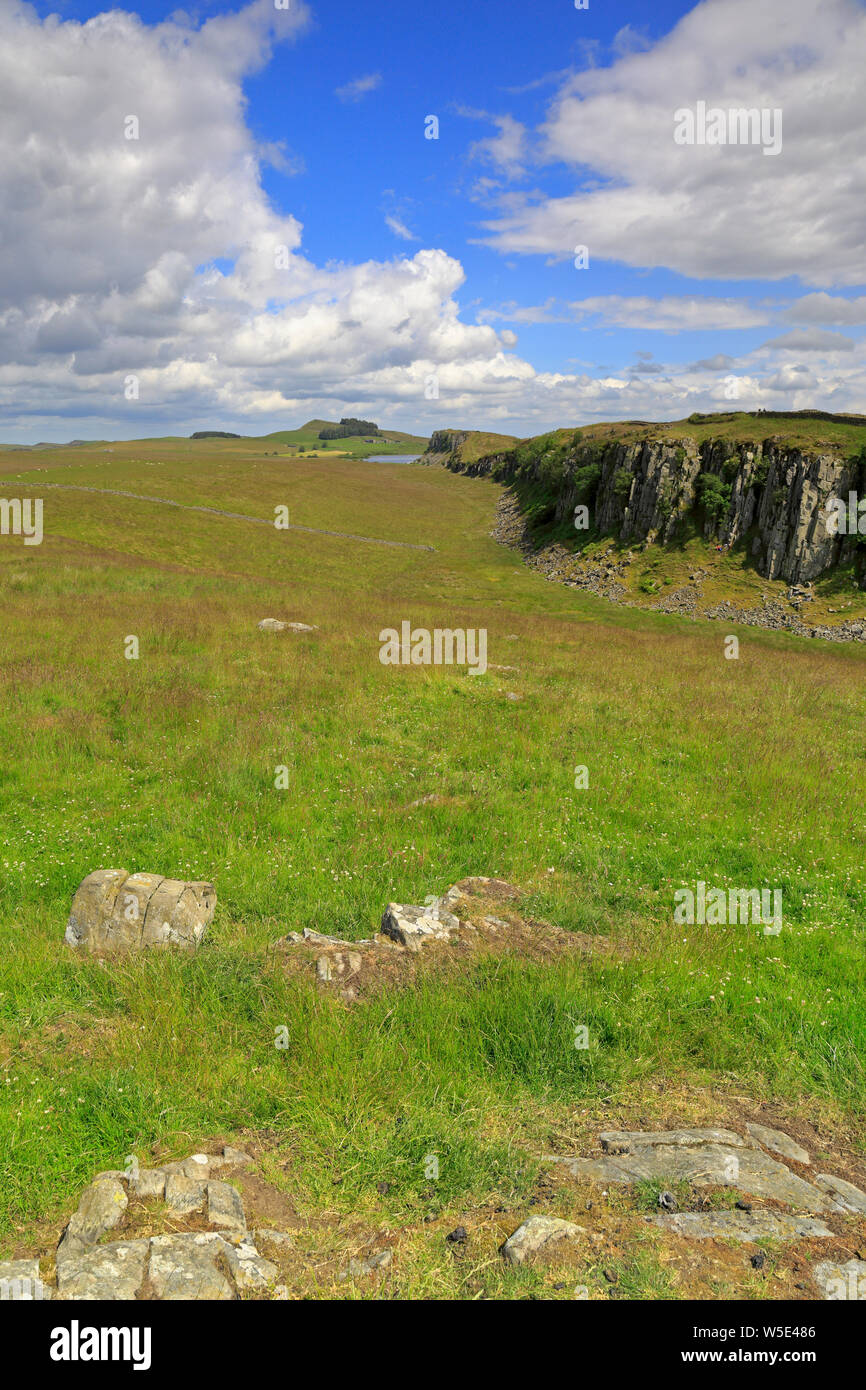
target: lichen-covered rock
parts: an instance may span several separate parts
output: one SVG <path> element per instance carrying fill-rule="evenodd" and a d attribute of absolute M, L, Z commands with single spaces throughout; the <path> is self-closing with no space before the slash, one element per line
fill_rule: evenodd
<path fill-rule="evenodd" d="M 794 1216 L 770 1210 L 748 1212 L 723 1210 L 712 1212 L 691 1212 L 659 1215 L 654 1218 L 655 1223 L 668 1232 L 696 1239 L 728 1239 L 743 1242 L 756 1242 L 764 1239 L 788 1241 L 804 1238 L 829 1238 L 833 1234 L 824 1223 L 813 1217 Z"/>
<path fill-rule="evenodd" d="M 228 1274 L 220 1266 L 226 1262 L 231 1248 L 217 1233 L 204 1233 L 154 1237 L 150 1242 L 149 1278 L 155 1299 L 167 1301 L 232 1300 L 237 1296 Z"/>
<path fill-rule="evenodd" d="M 216 904 L 216 893 L 212 884 L 202 881 L 188 882 L 146 873 L 129 874 L 124 870 L 96 870 L 83 880 L 73 899 L 65 937 L 67 944 L 99 951 L 121 951 L 173 944 L 189 947 L 198 946 L 212 920 Z"/>
<path fill-rule="evenodd" d="M 76 1212 L 69 1221 L 57 1250 L 58 1266 L 66 1259 L 83 1253 L 98 1242 L 101 1236 L 120 1222 L 128 1205 L 128 1199 L 121 1181 L 112 1177 L 96 1178 L 83 1194 Z"/>
<path fill-rule="evenodd" d="M 134 1300 L 144 1283 L 150 1242 L 146 1239 L 110 1243 L 73 1255 L 57 1265 L 58 1296 L 62 1299 L 87 1300 Z"/>
<path fill-rule="evenodd" d="M 239 1293 L 250 1292 L 260 1292 L 274 1281 L 278 1273 L 277 1267 L 260 1254 L 249 1239 L 234 1245 L 225 1244 L 225 1257 L 236 1287 Z"/>
<path fill-rule="evenodd" d="M 244 1210 L 240 1195 L 234 1187 L 222 1181 L 208 1181 L 207 1186 L 207 1209 L 208 1219 L 211 1224 L 224 1229 L 242 1232 L 246 1229 Z"/>

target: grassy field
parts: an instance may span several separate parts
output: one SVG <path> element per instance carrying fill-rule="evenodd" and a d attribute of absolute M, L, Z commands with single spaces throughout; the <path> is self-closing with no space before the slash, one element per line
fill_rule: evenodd
<path fill-rule="evenodd" d="M 329 1243 L 351 1222 L 404 1233 L 403 1290 L 415 1297 L 527 1296 L 545 1276 L 501 1269 L 495 1258 L 495 1223 L 526 1211 L 538 1182 L 537 1154 L 591 1143 L 602 1121 L 715 1121 L 746 1098 L 768 1100 L 777 1115 L 807 1117 L 819 1135 L 864 1153 L 864 917 L 864 686 L 866 651 L 739 628 L 740 660 L 725 660 L 723 627 L 623 609 L 546 582 L 488 537 L 499 489 L 488 481 L 415 466 L 273 456 L 246 441 L 144 442 L 0 456 L 3 495 L 44 497 L 45 543 L 0 538 L 3 627 L 0 720 L 0 1255 L 20 1250 L 68 1213 L 72 1197 L 100 1169 L 123 1166 L 127 1154 L 184 1155 L 215 1135 L 260 1144 L 269 1179 Z M 513 956 L 423 978 L 417 990 L 385 991 L 351 1008 L 280 969 L 272 948 L 278 937 L 307 926 L 351 940 L 372 934 L 388 901 L 419 902 L 467 874 L 498 875 L 526 887 L 532 914 L 612 941 L 617 953 L 542 965 Z M 214 923 L 199 953 L 102 962 L 77 956 L 62 943 L 71 897 L 84 875 L 102 866 L 213 880 L 220 898 Z M 782 888 L 785 929 L 775 938 L 754 927 L 674 926 L 673 891 L 702 879 L 714 886 Z M 380 628 L 487 628 L 489 662 L 515 671 L 383 667 L 378 660 Z M 275 529 L 107 494 L 47 488 L 47 483 L 120 490 L 269 519 L 286 504 L 292 524 L 433 546 L 429 553 Z M 650 1241 L 617 1256 L 624 1297 L 676 1297 L 683 1289 Z M 441 1231 L 478 1212 L 479 1258 L 443 1259 Z M 318 625 L 311 634 L 259 632 L 266 615 Z M 557 1215 L 577 1210 L 566 1187 L 555 1196 Z M 575 1024 L 589 1026 L 590 1049 L 574 1048 Z M 441 1177 L 431 1186 L 423 1165 L 436 1153 Z M 124 659 L 127 635 L 139 637 L 140 658 Z M 274 788 L 277 766 L 289 766 L 289 788 Z M 575 766 L 588 767 L 589 788 L 575 789 Z M 291 1046 L 273 1046 L 283 1024 Z"/>

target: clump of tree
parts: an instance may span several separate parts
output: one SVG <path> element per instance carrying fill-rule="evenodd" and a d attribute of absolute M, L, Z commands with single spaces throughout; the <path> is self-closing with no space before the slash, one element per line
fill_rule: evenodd
<path fill-rule="evenodd" d="M 338 426 L 330 426 L 321 430 L 318 436 L 319 440 L 327 440 L 360 436 L 381 435 L 377 424 L 352 417 L 343 417 Z"/>
<path fill-rule="evenodd" d="M 713 474 L 706 473 L 699 476 L 696 483 L 696 494 L 698 503 L 703 509 L 708 520 L 716 527 L 728 511 L 732 494 L 732 484 Z"/>
<path fill-rule="evenodd" d="M 190 437 L 194 440 L 198 439 L 217 438 L 223 438 L 238 439 L 243 437 L 236 433 L 213 430 L 208 431 L 206 430 L 193 433 Z"/>

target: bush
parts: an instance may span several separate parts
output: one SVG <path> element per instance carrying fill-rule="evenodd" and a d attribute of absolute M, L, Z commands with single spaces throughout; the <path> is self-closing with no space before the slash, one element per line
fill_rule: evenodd
<path fill-rule="evenodd" d="M 724 482 L 722 478 L 717 475 L 708 473 L 699 475 L 696 486 L 696 494 L 698 502 L 703 509 L 708 519 L 716 525 L 729 507 L 733 485 Z"/>

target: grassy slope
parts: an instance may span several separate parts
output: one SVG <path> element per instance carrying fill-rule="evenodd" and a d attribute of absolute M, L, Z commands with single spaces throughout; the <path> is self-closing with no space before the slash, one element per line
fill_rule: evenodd
<path fill-rule="evenodd" d="M 662 1118 L 673 1094 L 683 1115 L 703 1085 L 802 1106 L 862 1138 L 864 1026 L 863 652 L 742 630 L 740 661 L 724 660 L 722 628 L 618 609 L 544 581 L 488 538 L 497 489 L 488 482 L 421 467 L 275 459 L 222 440 L 208 447 L 153 443 L 0 458 L 5 493 L 45 495 L 46 543 L 35 549 L 4 537 L 0 557 L 4 626 L 0 739 L 0 1064 L 0 1252 L 31 1222 L 69 1212 L 70 1192 L 135 1151 L 189 1152 L 201 1136 L 270 1130 L 283 1158 L 273 1174 L 303 1211 L 362 1212 L 399 1225 L 434 1207 L 455 1224 L 469 1203 L 526 1202 L 533 1178 L 526 1154 L 578 1136 L 594 1114 L 612 1104 Z M 269 942 L 303 925 L 356 938 L 372 932 L 388 899 L 417 902 L 468 872 L 499 874 L 531 888 L 530 909 L 569 927 L 608 935 L 631 949 L 629 960 L 537 966 L 512 960 L 350 1010 L 283 977 L 267 955 Z M 61 943 L 72 892 L 89 870 L 113 866 L 214 879 L 220 898 L 213 930 L 196 958 L 163 955 L 99 966 Z M 518 673 L 382 668 L 377 632 L 406 618 L 418 626 L 487 627 L 490 662 L 519 666 Z M 747 928 L 674 928 L 673 891 L 700 878 L 717 885 L 782 887 L 786 927 L 778 939 Z M 434 544 L 431 555 L 264 529 L 113 497 L 38 490 L 50 480 L 120 488 L 269 517 L 285 501 L 294 523 Z M 415 1293 L 466 1292 L 436 1252 L 418 1260 Z M 285 640 L 256 630 L 263 615 L 315 622 L 319 633 Z M 442 1174 L 432 1196 L 422 1162 L 437 1153 Z M 574 1049 L 574 1023 L 590 1026 L 590 1050 Z M 655 1297 L 655 1273 L 638 1270 L 635 1288 Z M 574 790 L 574 765 L 590 767 L 590 790 Z M 123 659 L 126 634 L 139 635 L 141 659 Z M 290 766 L 290 789 L 274 790 L 276 765 Z M 290 1049 L 274 1049 L 275 1027 L 289 1026 Z M 406 809 L 432 790 L 444 803 Z"/>

